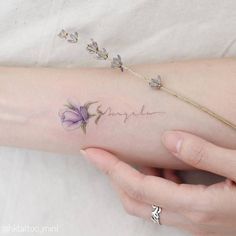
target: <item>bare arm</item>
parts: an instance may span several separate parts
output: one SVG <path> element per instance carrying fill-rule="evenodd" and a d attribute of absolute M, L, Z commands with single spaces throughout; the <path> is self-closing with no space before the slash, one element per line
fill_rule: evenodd
<path fill-rule="evenodd" d="M 78 69 L 22 68 L 1 67 L 0 72 L 0 145 L 23 147 L 50 151 L 75 154 L 79 153 L 80 148 L 89 147 L 100 147 L 114 153 L 127 162 L 169 168 L 183 168 L 187 167 L 173 157 L 165 150 L 160 141 L 161 134 L 166 130 L 183 130 L 200 136 L 216 144 L 230 148 L 236 148 L 236 132 L 204 113 L 161 91 L 152 90 L 145 82 L 126 72 L 122 73 L 118 70 L 82 68 Z M 223 60 L 204 60 L 151 65 L 138 65 L 131 67 L 141 73 L 149 76 L 162 75 L 165 84 L 185 95 L 236 123 L 236 59 L 225 59 Z M 61 123 L 58 113 L 68 99 L 77 100 L 81 105 L 94 101 L 98 102 L 89 106 L 89 114 L 97 114 L 97 108 L 106 113 L 102 115 L 97 124 L 95 122 L 96 116 L 89 118 L 86 127 L 86 135 L 81 128 L 68 131 Z"/>

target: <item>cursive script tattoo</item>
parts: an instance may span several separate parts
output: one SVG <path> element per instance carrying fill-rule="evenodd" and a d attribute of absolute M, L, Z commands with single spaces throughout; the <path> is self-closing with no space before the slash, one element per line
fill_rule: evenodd
<path fill-rule="evenodd" d="M 97 111 L 100 111 L 98 112 L 102 114 L 100 115 L 115 116 L 122 116 L 124 117 L 123 122 L 126 123 L 126 121 L 132 117 L 133 115 L 134 117 L 141 116 L 148 116 L 156 114 L 164 114 L 164 112 L 152 112 L 144 111 L 145 109 L 145 105 L 142 105 L 142 106 L 139 112 L 133 112 L 135 111 L 128 113 L 130 112 L 122 112 L 124 113 L 118 112 L 113 112 L 111 108 L 112 107 L 108 107 L 103 113 L 100 109 L 101 105 L 99 107 L 98 105 Z"/>
<path fill-rule="evenodd" d="M 59 116 L 62 124 L 66 129 L 73 130 L 79 128 L 81 128 L 85 135 L 86 133 L 86 128 L 88 124 L 90 119 L 93 117 L 96 119 L 94 121 L 97 125 L 102 116 L 106 116 L 110 117 L 117 116 L 121 116 L 123 119 L 123 123 L 126 123 L 129 119 L 133 117 L 144 116 L 151 116 L 157 114 L 165 114 L 165 112 L 155 111 L 153 112 L 145 111 L 145 105 L 142 105 L 140 110 L 137 112 L 133 111 L 129 112 L 114 112 L 110 106 L 105 109 L 102 109 L 102 105 L 97 101 L 92 102 L 88 102 L 83 105 L 73 103 L 69 101 L 66 105 L 65 103 L 65 108 L 59 111 Z M 88 111 L 91 105 L 96 105 L 96 113 L 92 114 L 92 113 Z"/>

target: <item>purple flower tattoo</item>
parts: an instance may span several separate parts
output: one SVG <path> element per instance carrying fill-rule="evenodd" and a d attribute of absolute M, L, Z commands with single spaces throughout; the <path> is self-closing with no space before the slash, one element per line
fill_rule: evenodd
<path fill-rule="evenodd" d="M 133 111 L 129 112 L 114 112 L 111 107 L 107 107 L 106 109 L 101 109 L 102 105 L 96 103 L 100 103 L 97 101 L 93 102 L 89 102 L 83 105 L 77 104 L 77 105 L 71 102 L 69 102 L 63 106 L 67 107 L 63 109 L 64 110 L 59 111 L 59 116 L 61 120 L 62 125 L 67 129 L 72 130 L 79 128 L 81 128 L 85 135 L 86 133 L 86 128 L 91 117 L 95 117 L 95 121 L 94 119 L 95 124 L 97 124 L 101 117 L 105 115 L 109 117 L 119 116 L 123 118 L 123 123 L 125 123 L 132 117 L 144 116 L 148 116 L 156 114 L 163 114 L 166 112 L 155 112 L 157 111 L 151 112 L 145 111 L 145 107 L 143 104 L 138 112 Z M 89 107 L 93 104 L 97 104 L 96 110 L 96 114 L 91 114 L 89 111 Z"/>
<path fill-rule="evenodd" d="M 93 104 L 98 102 L 89 102 L 85 104 L 82 107 L 80 104 L 76 105 L 71 102 L 68 102 L 65 106 L 66 108 L 60 111 L 59 114 L 61 121 L 62 125 L 66 128 L 68 129 L 72 129 L 81 128 L 85 134 L 86 132 L 86 127 L 88 123 L 88 120 L 92 117 L 96 115 L 94 114 L 90 114 L 88 111 L 89 107 Z"/>

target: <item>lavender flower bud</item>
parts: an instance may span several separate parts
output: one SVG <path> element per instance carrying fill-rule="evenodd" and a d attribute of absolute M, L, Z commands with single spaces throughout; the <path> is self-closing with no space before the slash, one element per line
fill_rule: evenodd
<path fill-rule="evenodd" d="M 151 82 L 150 80 L 149 85 L 150 87 L 160 89 L 162 86 L 161 78 L 159 74 L 157 77 L 158 78 L 151 78 Z"/>
<path fill-rule="evenodd" d="M 120 68 L 122 72 L 124 71 L 123 64 L 121 60 L 121 59 L 120 55 L 117 55 L 117 57 L 114 57 L 111 63 L 111 68 Z"/>
<path fill-rule="evenodd" d="M 59 32 L 58 37 L 63 38 L 61 39 L 66 39 L 68 36 L 68 34 L 63 28 L 60 33 Z"/>
<path fill-rule="evenodd" d="M 97 42 L 92 39 L 91 38 L 92 43 L 88 44 L 87 47 L 87 51 L 92 54 L 96 54 L 96 59 L 100 59 L 105 60 L 108 58 L 108 54 L 105 48 L 104 48 L 101 50 L 100 51 L 97 43 Z"/>

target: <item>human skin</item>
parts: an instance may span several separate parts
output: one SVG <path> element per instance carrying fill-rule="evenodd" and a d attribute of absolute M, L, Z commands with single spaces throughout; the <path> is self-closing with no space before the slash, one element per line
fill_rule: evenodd
<path fill-rule="evenodd" d="M 214 173 L 225 177 L 226 180 L 209 186 L 203 185 L 195 185 L 182 183 L 180 179 L 172 173 L 161 177 L 160 173 L 156 172 L 151 168 L 146 169 L 143 173 L 133 168 L 109 152 L 96 148 L 89 148 L 80 151 L 92 165 L 93 164 L 108 176 L 113 186 L 121 200 L 123 206 L 127 213 L 146 219 L 151 220 L 152 204 L 154 204 L 162 209 L 159 215 L 159 223 L 165 225 L 174 226 L 189 232 L 193 235 L 199 236 L 200 235 L 205 236 L 209 235 L 220 236 L 224 235 L 231 236 L 236 235 L 236 227 L 235 223 L 236 213 L 236 150 L 223 148 L 215 145 L 194 135 L 185 132 L 175 131 L 167 131 L 162 136 L 162 141 L 167 150 L 176 158 L 198 169 Z"/>
<path fill-rule="evenodd" d="M 178 169 L 185 169 L 190 167 L 177 159 L 162 146 L 161 135 L 165 130 L 180 130 L 195 134 L 211 142 L 226 148 L 236 148 L 236 131 L 193 107 L 164 92 L 150 88 L 146 82 L 127 72 L 122 72 L 118 69 L 112 69 L 80 68 L 76 69 L 48 68 L 24 68 L 0 67 L 0 74 L 0 145 L 22 147 L 61 153 L 78 154 L 81 148 L 96 147 L 107 150 L 126 162 L 138 165 Z M 236 123 L 236 59 L 219 59 L 217 60 L 202 60 L 177 62 L 149 65 L 134 65 L 132 69 L 147 76 L 155 77 L 160 74 L 165 85 L 169 87 L 207 107 L 231 121 Z M 144 104 L 147 112 L 164 112 L 156 115 L 131 117 L 124 124 L 122 116 L 103 116 L 96 125 L 93 120 L 89 120 L 85 135 L 81 129 L 68 130 L 62 126 L 58 113 L 63 107 L 67 100 L 72 98 L 83 104 L 89 101 L 99 101 L 103 108 L 111 107 L 114 112 L 138 113 Z M 94 114 L 96 106 L 90 106 L 90 111 Z"/>

